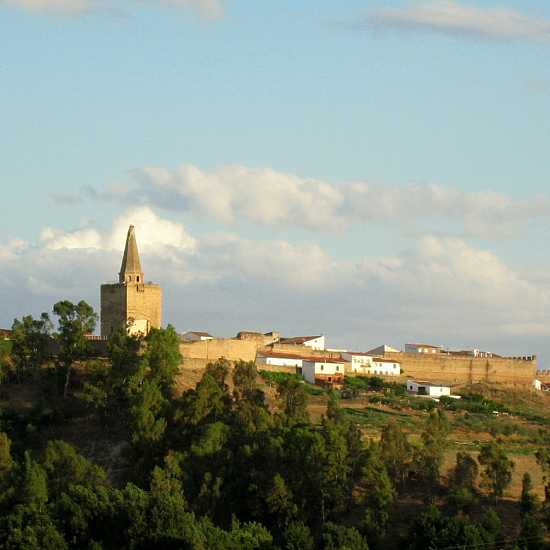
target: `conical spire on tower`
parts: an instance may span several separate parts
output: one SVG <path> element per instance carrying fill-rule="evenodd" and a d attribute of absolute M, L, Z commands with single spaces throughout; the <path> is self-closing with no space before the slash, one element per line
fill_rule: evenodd
<path fill-rule="evenodd" d="M 134 226 L 130 224 L 127 236 L 125 248 L 119 275 L 119 283 L 143 283 L 144 281 L 135 234 Z"/>

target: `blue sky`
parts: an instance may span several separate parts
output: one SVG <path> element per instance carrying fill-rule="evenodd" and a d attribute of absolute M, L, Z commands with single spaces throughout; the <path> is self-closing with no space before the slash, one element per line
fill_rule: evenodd
<path fill-rule="evenodd" d="M 86 298 L 98 305 L 97 286 L 107 272 L 116 274 L 118 258 L 115 225 L 140 207 L 137 217 L 152 225 L 136 229 L 145 239 L 144 253 L 153 273 L 188 310 L 170 306 L 166 313 L 179 328 L 207 329 L 228 335 L 236 328 L 273 328 L 288 332 L 326 332 L 335 344 L 359 347 L 423 337 L 448 345 L 494 346 L 511 353 L 549 353 L 546 308 L 550 290 L 547 244 L 550 231 L 550 5 L 542 1 L 302 1 L 254 2 L 213 0 L 116 2 L 93 0 L 0 0 L 0 180 L 4 189 L 0 220 L 0 279 L 10 291 L 1 292 L 0 324 L 9 325 L 13 317 L 48 306 L 61 292 L 77 292 L 48 267 L 47 253 L 64 254 L 58 270 L 79 273 L 93 253 L 110 260 L 83 279 L 91 286 Z M 182 228 L 189 241 L 160 255 L 154 234 L 169 237 Z M 58 280 L 39 291 L 23 267 L 35 266 L 38 277 Z M 275 250 L 283 260 L 265 272 L 246 263 L 269 264 Z M 210 310 L 192 299 L 200 289 L 214 301 Z M 450 308 L 458 313 L 448 323 L 432 322 Z M 240 322 L 232 308 L 250 300 Z M 485 285 L 496 293 L 490 300 L 476 296 Z M 164 219 L 176 225 L 162 234 L 156 228 Z M 472 329 L 457 332 L 452 324 L 466 322 Z M 486 327 L 474 329 L 480 311 Z M 304 272 L 298 283 L 287 270 Z M 185 164 L 198 172 L 177 172 Z M 446 291 L 430 294 L 433 284 Z M 421 280 L 430 282 L 423 294 Z M 333 312 L 326 320 L 327 303 Z"/>

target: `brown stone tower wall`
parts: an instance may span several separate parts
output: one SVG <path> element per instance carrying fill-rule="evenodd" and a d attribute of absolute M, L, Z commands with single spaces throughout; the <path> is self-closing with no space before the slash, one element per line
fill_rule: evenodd
<path fill-rule="evenodd" d="M 128 284 L 126 287 L 126 299 L 127 309 L 126 311 L 127 319 L 148 320 L 152 328 L 160 328 L 162 321 L 162 290 L 159 285 L 151 284 Z"/>
<path fill-rule="evenodd" d="M 100 294 L 101 303 L 100 307 L 101 311 L 101 336 L 107 337 L 114 331 L 126 326 L 127 318 L 126 289 L 125 285 L 119 284 L 105 284 L 101 286 L 101 296 Z"/>

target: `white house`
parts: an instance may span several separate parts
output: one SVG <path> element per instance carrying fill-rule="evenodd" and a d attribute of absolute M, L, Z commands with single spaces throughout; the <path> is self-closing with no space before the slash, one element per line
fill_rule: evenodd
<path fill-rule="evenodd" d="M 297 355 L 280 353 L 271 352 L 269 353 L 265 353 L 259 354 L 256 358 L 256 364 L 259 366 L 264 365 L 286 367 L 302 367 L 303 362 L 303 358 Z"/>
<path fill-rule="evenodd" d="M 352 372 L 359 374 L 368 375 L 395 376 L 399 376 L 401 372 L 401 363 L 397 360 L 380 357 L 376 357 L 364 352 L 347 352 L 341 354 L 342 359 L 350 363 Z"/>
<path fill-rule="evenodd" d="M 181 336 L 182 340 L 190 342 L 212 340 L 213 336 L 206 332 L 194 331 L 188 331 Z"/>
<path fill-rule="evenodd" d="M 342 359 L 351 364 L 351 372 L 362 374 L 368 374 L 368 368 L 371 366 L 373 357 L 370 354 L 362 352 L 345 352 L 341 354 Z"/>
<path fill-rule="evenodd" d="M 303 359 L 302 368 L 302 376 L 308 383 L 329 386 L 338 386 L 343 384 L 345 373 L 345 362 L 337 359 L 321 358 L 313 358 Z"/>
<path fill-rule="evenodd" d="M 280 338 L 279 341 L 282 345 L 283 344 L 303 345 L 315 350 L 325 350 L 325 335 L 318 335 L 316 336 L 302 336 L 286 338 Z"/>
<path fill-rule="evenodd" d="M 409 393 L 421 396 L 427 396 L 437 398 L 444 396 L 451 396 L 451 389 L 450 385 L 445 383 L 411 380 L 407 380 L 407 390 Z"/>
<path fill-rule="evenodd" d="M 405 345 L 405 353 L 417 353 L 432 354 L 441 353 L 442 349 L 441 346 L 437 346 L 426 344 L 409 343 Z"/>
<path fill-rule="evenodd" d="M 379 358 L 374 357 L 372 361 L 370 368 L 370 374 L 386 376 L 399 376 L 401 373 L 401 363 L 393 359 Z"/>

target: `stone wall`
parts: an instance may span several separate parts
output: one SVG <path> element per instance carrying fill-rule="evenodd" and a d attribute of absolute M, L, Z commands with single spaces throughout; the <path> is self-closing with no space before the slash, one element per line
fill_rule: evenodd
<path fill-rule="evenodd" d="M 254 341 L 231 339 L 214 339 L 202 341 L 180 343 L 180 352 L 184 359 L 199 359 L 206 360 L 207 362 L 216 360 L 223 357 L 232 361 L 242 360 L 247 361 L 255 361 L 258 344 Z"/>
<path fill-rule="evenodd" d="M 128 319 L 148 320 L 151 327 L 160 328 L 162 321 L 162 290 L 159 285 L 151 284 L 120 284 L 105 284 L 101 286 L 101 335 L 107 337 L 114 331 L 127 326 Z"/>
<path fill-rule="evenodd" d="M 152 328 L 160 328 L 162 323 L 162 290 L 160 286 L 155 284 L 126 284 L 127 299 L 127 319 L 148 320 Z"/>
<path fill-rule="evenodd" d="M 302 345 L 278 343 L 274 343 L 274 344 L 267 346 L 261 351 L 266 353 L 270 352 L 283 353 L 289 353 L 293 355 L 299 355 L 313 357 L 335 358 L 340 360 L 341 354 L 340 352 L 331 352 L 324 350 L 314 350 L 307 346 Z"/>
<path fill-rule="evenodd" d="M 530 386 L 536 376 L 537 364 L 536 359 L 528 360 L 509 358 L 476 358 L 465 356 L 454 356 L 443 354 L 432 355 L 411 353 L 386 353 L 384 357 L 399 361 L 404 372 L 405 377 L 431 381 L 442 381 L 457 384 L 479 383 L 477 382 Z"/>
<path fill-rule="evenodd" d="M 118 284 L 105 284 L 101 286 L 100 306 L 101 316 L 101 335 L 107 337 L 113 332 L 126 325 L 126 312 L 127 308 L 126 299 L 126 294 L 124 285 Z"/>

